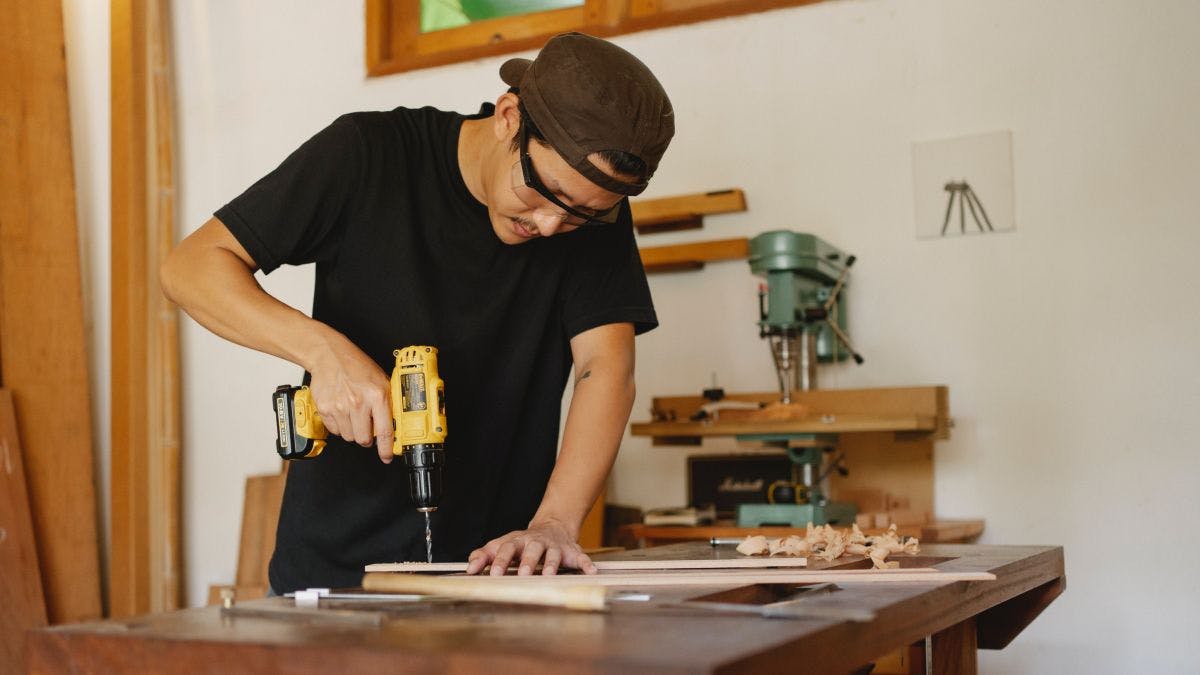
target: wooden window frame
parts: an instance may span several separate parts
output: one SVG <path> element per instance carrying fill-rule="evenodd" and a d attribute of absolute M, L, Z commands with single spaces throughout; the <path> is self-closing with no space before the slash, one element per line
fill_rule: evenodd
<path fill-rule="evenodd" d="M 420 0 L 366 0 L 366 62 L 368 78 L 537 48 L 550 37 L 561 32 L 578 31 L 604 37 L 743 14 L 815 3 L 823 0 L 585 0 L 582 6 L 479 21 L 464 26 L 425 33 L 420 32 Z"/>

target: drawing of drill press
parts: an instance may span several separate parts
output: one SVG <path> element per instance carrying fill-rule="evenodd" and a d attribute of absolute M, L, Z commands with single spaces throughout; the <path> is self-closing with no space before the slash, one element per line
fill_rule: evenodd
<path fill-rule="evenodd" d="M 847 335 L 844 292 L 849 270 L 855 259 L 813 235 L 789 231 L 770 231 L 751 238 L 749 262 L 753 273 L 767 280 L 759 288 L 760 336 L 768 341 L 780 388 L 780 403 L 785 406 L 793 403 L 793 393 L 817 388 L 817 362 L 834 362 L 850 357 L 860 365 L 864 358 L 854 350 Z M 837 434 L 789 433 L 738 435 L 738 441 L 756 441 L 785 449 L 794 466 L 792 481 L 778 481 L 769 488 L 769 504 L 741 504 L 738 509 L 738 527 L 774 525 L 804 526 L 809 522 L 819 525 L 827 523 L 845 526 L 853 522 L 857 511 L 853 504 L 828 502 L 821 487 L 831 473 L 847 474 L 840 454 L 836 454 Z"/>

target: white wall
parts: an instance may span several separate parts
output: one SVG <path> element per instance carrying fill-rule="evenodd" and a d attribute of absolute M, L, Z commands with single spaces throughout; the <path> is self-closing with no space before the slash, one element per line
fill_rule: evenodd
<path fill-rule="evenodd" d="M 937 450 L 937 508 L 941 516 L 986 516 L 985 543 L 1065 544 L 1069 590 L 1006 651 L 983 654 L 983 672 L 1147 672 L 1200 670 L 1190 633 L 1200 622 L 1200 589 L 1191 570 L 1200 548 L 1187 528 L 1200 513 L 1195 439 L 1200 437 L 1200 302 L 1193 258 L 1200 250 L 1196 184 L 1200 171 L 1200 77 L 1200 4 L 1184 0 L 1153 2 L 840 1 L 617 38 L 652 67 L 674 98 L 679 133 L 647 197 L 734 186 L 747 190 L 750 212 L 709 219 L 703 234 L 659 235 L 645 244 L 745 235 L 780 227 L 811 231 L 859 256 L 851 296 L 851 330 L 868 363 L 823 371 L 824 386 L 949 384 L 956 430 Z M 363 17 L 357 2 L 181 2 L 174 17 L 180 139 L 181 220 L 186 234 L 341 111 L 427 104 L 466 111 L 499 94 L 498 58 L 365 81 L 363 74 Z M 277 383 L 297 380 L 300 368 L 223 343 L 187 321 L 185 328 L 187 565 L 191 603 L 203 602 L 206 585 L 233 579 L 244 474 L 275 470 L 266 394 Z M 650 280 L 663 326 L 640 340 L 636 418 L 645 419 L 651 395 L 699 391 L 713 370 L 730 391 L 771 388 L 774 374 L 754 326 L 756 281 L 740 261 Z M 942 241 L 914 240 L 910 142 L 1004 129 L 1014 132 L 1017 232 Z M 652 448 L 642 439 L 627 439 L 613 476 L 610 500 L 650 507 L 683 502 L 685 450 Z M 308 307 L 312 273 L 286 269 L 264 280 L 265 287 L 297 306 Z M 93 213 L 105 215 L 104 195 L 92 190 Z M 102 232 L 106 217 L 80 220 Z"/>
<path fill-rule="evenodd" d="M 111 465 L 110 328 L 111 312 L 110 275 L 111 212 L 110 207 L 110 25 L 108 4 L 85 0 L 63 0 L 63 11 L 73 155 L 86 333 L 96 467 L 97 507 L 102 522 L 100 551 L 102 579 L 107 579 L 109 528 L 109 481 Z M 102 591 L 106 608 L 108 595 L 106 586 Z"/>

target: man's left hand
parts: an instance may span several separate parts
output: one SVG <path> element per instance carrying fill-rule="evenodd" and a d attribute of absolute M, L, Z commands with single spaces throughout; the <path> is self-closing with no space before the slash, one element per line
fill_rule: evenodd
<path fill-rule="evenodd" d="M 532 575 L 541 561 L 543 575 L 555 575 L 560 566 L 579 569 L 587 574 L 596 574 L 596 568 L 588 556 L 584 553 L 567 527 L 555 520 L 531 522 L 527 530 L 514 531 L 492 540 L 469 555 L 467 573 L 476 574 L 491 566 L 490 575 L 495 576 L 504 575 L 513 561 L 519 561 L 518 575 Z"/>

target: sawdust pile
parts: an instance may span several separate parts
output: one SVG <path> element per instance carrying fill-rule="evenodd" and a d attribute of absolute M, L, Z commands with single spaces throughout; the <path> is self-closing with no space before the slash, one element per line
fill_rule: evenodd
<path fill-rule="evenodd" d="M 918 539 L 910 537 L 902 541 L 898 535 L 896 524 L 892 524 L 884 534 L 867 537 L 855 523 L 849 531 L 839 531 L 828 525 L 814 527 L 812 523 L 808 523 L 805 537 L 794 536 L 772 539 L 757 535 L 747 537 L 737 548 L 738 552 L 748 556 L 765 555 L 811 556 L 830 562 L 844 555 L 854 555 L 868 557 L 876 569 L 899 568 L 899 562 L 886 560 L 893 553 L 915 554 L 919 552 Z"/>

